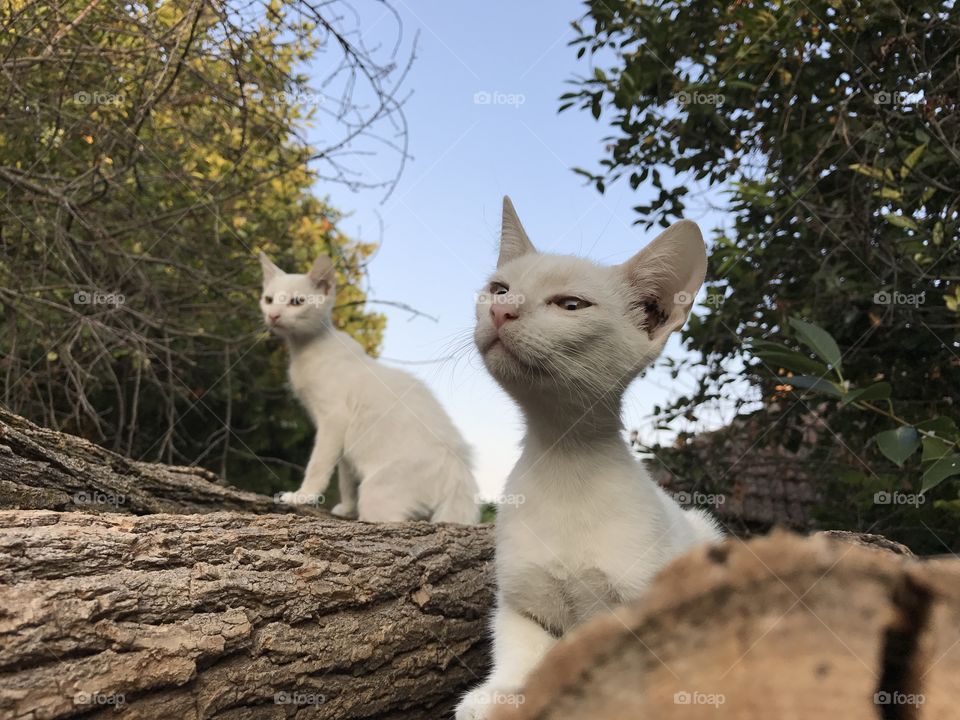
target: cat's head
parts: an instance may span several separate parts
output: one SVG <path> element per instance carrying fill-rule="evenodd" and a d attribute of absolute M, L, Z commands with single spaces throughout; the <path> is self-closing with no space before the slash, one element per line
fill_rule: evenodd
<path fill-rule="evenodd" d="M 539 393 L 564 394 L 586 400 L 614 392 L 621 393 L 635 376 L 658 356 L 671 333 L 683 326 L 706 273 L 705 246 L 697 224 L 684 220 L 671 226 L 625 263 L 614 266 L 601 266 L 582 258 L 537 252 L 523 228 L 509 198 L 504 198 L 498 266 L 478 299 L 475 339 L 487 368 L 498 382 L 515 397 Z"/>
<path fill-rule="evenodd" d="M 329 327 L 332 308 L 335 296 L 335 270 L 331 259 L 325 255 L 318 257 L 307 274 L 286 273 L 277 266 L 264 254 L 259 256 L 263 272 L 263 288 L 260 299 L 260 306 L 265 325 L 276 335 L 290 340 L 307 340 L 320 334 Z"/>

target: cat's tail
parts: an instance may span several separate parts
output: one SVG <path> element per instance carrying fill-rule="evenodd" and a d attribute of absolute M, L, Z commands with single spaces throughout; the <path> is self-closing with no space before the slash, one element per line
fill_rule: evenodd
<path fill-rule="evenodd" d="M 465 524 L 478 524 L 480 517 L 479 492 L 469 462 L 469 456 L 461 457 L 449 451 L 444 463 L 444 474 L 446 478 L 445 492 L 430 518 L 432 522 L 445 522 Z"/>

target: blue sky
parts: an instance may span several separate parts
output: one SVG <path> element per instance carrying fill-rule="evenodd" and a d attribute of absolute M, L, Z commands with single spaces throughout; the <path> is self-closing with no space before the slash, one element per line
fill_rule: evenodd
<path fill-rule="evenodd" d="M 477 476 L 483 495 L 497 494 L 519 453 L 523 422 L 510 400 L 488 377 L 471 343 L 457 361 L 427 362 L 449 356 L 473 330 L 474 295 L 495 265 L 501 197 L 509 193 L 533 242 L 539 250 L 584 255 L 603 263 L 620 263 L 643 247 L 655 234 L 632 224 L 637 219 L 631 208 L 646 197 L 617 182 L 602 195 L 571 171 L 576 165 L 595 169 L 602 156 L 606 122 L 574 108 L 557 115 L 558 97 L 567 90 L 566 80 L 592 70 L 567 43 L 575 36 L 569 23 L 583 14 L 583 4 L 569 1 L 517 3 L 411 2 L 396 0 L 393 5 L 403 20 L 406 48 L 418 32 L 417 57 L 405 86 L 413 93 L 406 104 L 411 159 L 394 193 L 382 204 L 382 191 L 352 192 L 342 186 L 318 184 L 316 190 L 349 216 L 341 226 L 348 234 L 367 240 L 377 240 L 383 222 L 382 246 L 369 268 L 371 298 L 407 303 L 440 319 L 437 323 L 386 307 L 388 322 L 382 356 L 384 360 L 423 363 L 402 366 L 422 378 L 436 393 L 476 452 Z M 626 427 L 638 427 L 644 439 L 665 438 L 654 433 L 649 415 L 654 405 L 693 386 L 692 379 L 676 384 L 663 369 L 653 368 L 630 389 L 625 408 Z M 363 13 L 366 42 L 393 42 L 397 26 L 372 3 Z M 388 178 L 396 168 L 396 156 L 388 152 L 356 160 L 352 165 L 369 179 Z M 722 222 L 721 215 L 702 207 L 687 215 L 700 223 L 705 233 Z M 666 354 L 683 354 L 675 336 L 668 345 Z"/>

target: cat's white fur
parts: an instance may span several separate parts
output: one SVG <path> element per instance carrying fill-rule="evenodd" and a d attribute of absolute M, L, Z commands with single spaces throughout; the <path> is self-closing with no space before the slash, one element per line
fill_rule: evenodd
<path fill-rule="evenodd" d="M 308 274 L 286 274 L 261 253 L 263 288 L 260 305 L 267 328 L 286 341 L 290 354 L 289 376 L 293 390 L 317 428 L 315 442 L 300 490 L 280 496 L 281 502 L 312 503 L 326 491 L 332 472 L 337 466 L 341 500 L 332 513 L 367 521 L 397 521 L 426 518 L 438 522 L 476 523 L 479 519 L 478 491 L 470 466 L 470 450 L 438 401 L 422 382 L 406 372 L 384 366 L 369 356 L 352 337 L 332 326 L 331 311 L 335 295 L 335 269 L 329 257 L 318 257 Z"/>
<path fill-rule="evenodd" d="M 476 343 L 491 374 L 519 405 L 527 423 L 522 455 L 508 478 L 505 494 L 525 501 L 499 508 L 496 524 L 497 605 L 493 618 L 493 668 L 487 681 L 464 697 L 455 714 L 458 720 L 486 719 L 497 702 L 516 702 L 528 674 L 559 637 L 590 616 L 640 596 L 665 563 L 698 544 L 722 537 L 714 521 L 701 511 L 683 509 L 649 477 L 624 440 L 620 414 L 623 393 L 629 383 L 659 355 L 670 333 L 683 325 L 706 271 L 705 248 L 697 225 L 685 220 L 672 226 L 626 263 L 607 268 L 580 258 L 537 253 L 526 234 L 508 198 L 504 199 L 499 265 L 477 306 Z"/>

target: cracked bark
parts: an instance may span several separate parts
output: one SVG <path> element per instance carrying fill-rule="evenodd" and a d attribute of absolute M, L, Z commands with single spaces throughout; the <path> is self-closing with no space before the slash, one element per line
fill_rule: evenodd
<path fill-rule="evenodd" d="M 857 536 L 846 542 L 827 537 L 803 538 L 778 532 L 769 537 L 697 550 L 671 564 L 658 578 L 645 599 L 593 620 L 557 644 L 533 675 L 522 693 L 524 703 L 498 707 L 495 720 L 609 720 L 715 718 L 763 720 L 770 718 L 956 719 L 960 684 L 960 564 L 955 560 L 916 560 L 884 550 L 864 547 Z"/>
<path fill-rule="evenodd" d="M 300 517 L 230 513 L 138 516 L 3 510 L 0 525 L 0 717 L 59 718 L 94 712 L 133 718 L 439 718 L 448 713 L 458 693 L 476 681 L 486 663 L 484 620 L 490 601 L 492 544 L 489 529 L 412 523 L 383 526 Z"/>

